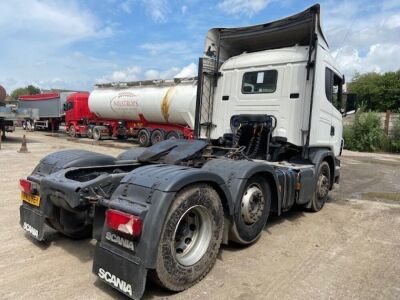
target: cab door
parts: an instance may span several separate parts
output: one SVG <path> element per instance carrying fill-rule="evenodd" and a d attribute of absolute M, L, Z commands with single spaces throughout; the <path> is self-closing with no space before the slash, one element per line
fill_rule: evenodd
<path fill-rule="evenodd" d="M 325 71 L 325 75 L 326 79 L 325 88 L 326 96 L 329 101 L 331 105 L 331 113 L 330 144 L 332 145 L 334 152 L 336 156 L 340 154 L 342 142 L 342 133 L 343 129 L 342 120 L 342 116 L 338 109 L 342 103 L 342 88 L 343 80 L 341 76 L 331 68 L 326 67 Z"/>

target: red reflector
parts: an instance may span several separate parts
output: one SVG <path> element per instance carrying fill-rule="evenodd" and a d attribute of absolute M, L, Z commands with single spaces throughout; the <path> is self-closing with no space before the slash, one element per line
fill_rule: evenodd
<path fill-rule="evenodd" d="M 108 209 L 106 212 L 106 218 L 107 226 L 115 230 L 134 236 L 138 236 L 141 234 L 142 226 L 142 221 L 140 217 L 121 212 L 113 209 Z"/>
<path fill-rule="evenodd" d="M 20 179 L 20 181 L 19 182 L 21 191 L 22 191 L 29 194 L 31 193 L 32 182 L 28 180 L 24 179 Z"/>

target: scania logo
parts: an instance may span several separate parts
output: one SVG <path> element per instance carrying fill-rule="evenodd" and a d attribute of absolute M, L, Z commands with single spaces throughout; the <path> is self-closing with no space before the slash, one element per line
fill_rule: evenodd
<path fill-rule="evenodd" d="M 132 296 L 132 289 L 131 284 L 126 283 L 125 281 L 121 279 L 107 271 L 101 268 L 99 268 L 98 272 L 98 276 L 102 279 L 116 288 L 120 290 L 124 293 L 130 296 Z"/>
<path fill-rule="evenodd" d="M 115 234 L 110 232 L 106 232 L 105 238 L 109 241 L 110 241 L 130 250 L 134 251 L 134 247 L 133 242 L 127 239 L 121 237 Z"/>
<path fill-rule="evenodd" d="M 23 224 L 23 229 L 30 233 L 32 235 L 36 238 L 38 238 L 38 230 L 34 228 L 29 224 L 25 222 Z"/>

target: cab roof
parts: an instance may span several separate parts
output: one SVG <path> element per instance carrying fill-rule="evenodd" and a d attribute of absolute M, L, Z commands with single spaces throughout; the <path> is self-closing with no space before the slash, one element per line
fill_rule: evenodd
<path fill-rule="evenodd" d="M 317 34 L 319 44 L 327 50 L 329 46 L 323 34 L 320 23 L 320 5 L 316 4 L 298 14 L 275 21 L 263 24 L 245 27 L 229 28 L 214 28 L 208 31 L 205 43 L 205 50 L 206 56 L 211 56 L 219 51 L 219 59 L 222 61 L 245 52 L 253 52 L 271 49 L 275 49 L 297 45 L 304 46 L 309 45 L 314 33 Z"/>

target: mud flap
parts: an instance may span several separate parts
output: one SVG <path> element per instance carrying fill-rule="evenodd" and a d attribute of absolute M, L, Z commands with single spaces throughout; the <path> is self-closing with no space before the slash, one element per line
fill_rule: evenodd
<path fill-rule="evenodd" d="M 101 280 L 133 299 L 140 299 L 144 293 L 147 274 L 147 269 L 123 256 L 101 246 L 101 244 L 97 243 L 95 250 L 92 272 L 97 275 Z"/>
<path fill-rule="evenodd" d="M 42 212 L 27 205 L 23 204 L 20 207 L 20 224 L 22 228 L 38 241 L 44 241 L 44 233 L 45 217 Z"/>

